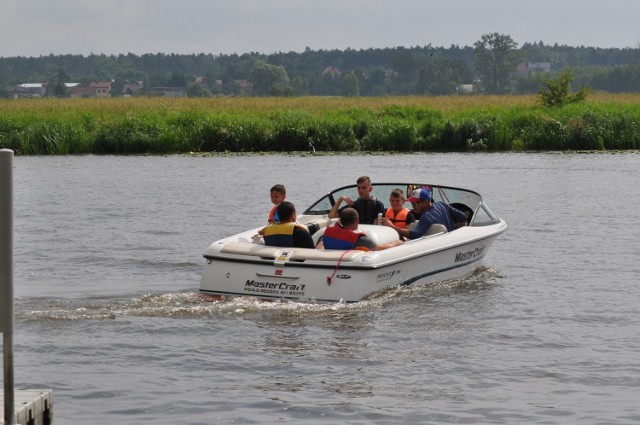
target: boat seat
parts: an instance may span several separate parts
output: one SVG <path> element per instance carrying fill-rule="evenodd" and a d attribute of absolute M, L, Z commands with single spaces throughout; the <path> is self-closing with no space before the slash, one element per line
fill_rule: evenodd
<path fill-rule="evenodd" d="M 363 232 L 368 236 L 375 241 L 377 245 L 381 245 L 385 244 L 399 240 L 399 235 L 397 231 L 387 226 L 377 225 L 367 225 L 361 224 L 358 229 Z"/>
<path fill-rule="evenodd" d="M 326 229 L 326 227 L 323 227 L 317 231 L 312 235 L 312 239 L 315 247 L 316 246 L 317 246 L 320 239 L 323 236 Z"/>
<path fill-rule="evenodd" d="M 327 217 L 312 217 L 314 216 L 308 217 L 301 217 L 298 223 L 304 225 L 312 236 L 318 231 L 335 222 L 338 219 L 331 219 Z"/>
<path fill-rule="evenodd" d="M 425 234 L 425 236 L 430 236 L 445 233 L 447 233 L 448 229 L 447 231 L 447 227 L 441 224 L 435 223 L 430 225 Z"/>

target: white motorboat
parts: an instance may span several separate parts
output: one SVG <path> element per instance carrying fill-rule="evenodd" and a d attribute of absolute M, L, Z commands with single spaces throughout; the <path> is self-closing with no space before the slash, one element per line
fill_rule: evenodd
<path fill-rule="evenodd" d="M 265 246 L 263 239 L 257 236 L 259 227 L 213 242 L 204 252 L 205 263 L 200 289 L 203 294 L 227 296 L 249 296 L 269 299 L 320 302 L 357 302 L 376 292 L 391 286 L 425 283 L 461 277 L 471 274 L 480 261 L 485 257 L 495 239 L 508 228 L 507 223 L 492 212 L 480 194 L 470 190 L 445 186 L 401 183 L 374 184 L 372 195 L 386 202 L 392 189 L 399 188 L 410 194 L 414 188 L 430 186 L 433 200 L 449 203 L 467 214 L 469 224 L 447 233 L 445 226 L 433 225 L 424 237 L 407 241 L 402 245 L 381 251 L 337 250 Z M 298 221 L 309 229 L 316 244 L 327 226 L 337 220 L 327 218 L 331 207 L 342 194 L 354 199 L 358 197 L 356 184 L 334 190 L 327 194 L 298 216 Z M 358 229 L 371 237 L 380 245 L 399 239 L 398 232 L 387 226 L 361 224 Z"/>

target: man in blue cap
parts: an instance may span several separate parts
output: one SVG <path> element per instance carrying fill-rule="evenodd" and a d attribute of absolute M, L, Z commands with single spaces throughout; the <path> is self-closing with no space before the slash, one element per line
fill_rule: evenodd
<path fill-rule="evenodd" d="M 403 229 L 393 225 L 389 220 L 385 220 L 384 224 L 394 228 L 400 235 L 409 239 L 416 239 L 425 235 L 432 224 L 443 224 L 449 232 L 462 226 L 466 225 L 467 218 L 466 214 L 450 205 L 443 202 L 432 202 L 431 194 L 428 188 L 424 187 L 419 189 L 415 189 L 407 200 L 413 204 L 414 211 L 420 214 L 420 218 L 414 229 Z"/>

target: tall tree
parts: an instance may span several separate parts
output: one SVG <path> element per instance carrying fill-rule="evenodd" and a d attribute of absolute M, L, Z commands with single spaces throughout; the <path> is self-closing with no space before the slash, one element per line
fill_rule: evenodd
<path fill-rule="evenodd" d="M 49 79 L 47 92 L 48 96 L 60 97 L 61 98 L 69 96 L 69 91 L 65 83 L 71 82 L 71 77 L 64 67 L 59 69 L 55 76 Z"/>
<path fill-rule="evenodd" d="M 398 72 L 398 79 L 402 82 L 412 81 L 415 76 L 417 63 L 416 58 L 413 53 L 409 50 L 402 48 L 400 48 L 398 52 L 391 58 L 391 66 L 393 70 Z"/>
<path fill-rule="evenodd" d="M 254 94 L 260 96 L 264 96 L 272 93 L 272 89 L 276 88 L 278 93 L 284 85 L 286 86 L 290 83 L 286 71 L 282 65 L 271 65 L 261 60 L 257 60 L 249 74 L 249 77 L 253 85 Z"/>
<path fill-rule="evenodd" d="M 508 35 L 493 33 L 482 35 L 481 39 L 474 44 L 474 48 L 476 56 L 476 68 L 482 79 L 483 84 L 487 90 L 492 93 L 497 93 L 506 91 L 520 59 L 520 55 L 517 50 L 517 43 Z"/>
<path fill-rule="evenodd" d="M 168 81 L 168 85 L 171 87 L 179 87 L 184 88 L 186 87 L 189 80 L 187 76 L 184 72 L 180 71 L 174 71 Z"/>
<path fill-rule="evenodd" d="M 419 70 L 415 85 L 415 91 L 421 95 L 445 95 L 455 93 L 457 85 L 455 73 L 453 67 L 446 61 L 440 60 L 429 62 Z"/>
<path fill-rule="evenodd" d="M 292 90 L 294 96 L 305 96 L 309 94 L 309 83 L 307 77 L 300 75 L 298 75 L 292 78 L 291 85 Z"/>
<path fill-rule="evenodd" d="M 342 75 L 342 95 L 349 97 L 355 97 L 359 96 L 360 92 L 359 81 L 356 75 L 352 72 L 347 72 Z"/>
<path fill-rule="evenodd" d="M 382 66 L 378 66 L 371 69 L 367 77 L 364 81 L 360 80 L 363 86 L 361 92 L 362 95 L 369 96 L 377 96 L 386 95 L 385 78 L 385 70 Z"/>

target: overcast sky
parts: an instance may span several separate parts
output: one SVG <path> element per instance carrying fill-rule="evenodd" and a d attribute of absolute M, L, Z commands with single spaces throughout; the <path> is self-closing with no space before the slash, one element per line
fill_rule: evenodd
<path fill-rule="evenodd" d="M 556 43 L 574 46 L 638 48 L 640 44 L 640 0 L 315 0 L 4 0 L 0 0 L 0 57 L 72 54 L 88 54 L 201 53 L 223 54 L 255 52 L 266 53 L 327 49 L 360 49 L 405 46 L 472 46 L 483 34 L 495 32 L 510 35 L 519 46 L 526 42 Z"/>

